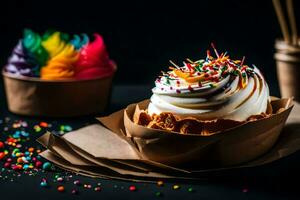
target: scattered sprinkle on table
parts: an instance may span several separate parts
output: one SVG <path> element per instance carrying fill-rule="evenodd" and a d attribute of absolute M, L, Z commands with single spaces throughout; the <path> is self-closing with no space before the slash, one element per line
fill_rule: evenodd
<path fill-rule="evenodd" d="M 164 184 L 164 182 L 160 180 L 161 181 L 157 181 L 157 185 L 159 186 L 163 186 Z"/>
<path fill-rule="evenodd" d="M 132 191 L 136 191 L 138 189 L 133 185 L 129 187 L 129 190 Z"/>
<path fill-rule="evenodd" d="M 162 196 L 162 193 L 161 192 L 157 192 L 154 194 L 158 197 Z"/>
<path fill-rule="evenodd" d="M 64 192 L 65 190 L 64 186 L 58 186 L 57 189 L 59 192 Z"/>
<path fill-rule="evenodd" d="M 179 185 L 173 185 L 173 190 L 177 190 L 181 188 L 180 187 Z"/>

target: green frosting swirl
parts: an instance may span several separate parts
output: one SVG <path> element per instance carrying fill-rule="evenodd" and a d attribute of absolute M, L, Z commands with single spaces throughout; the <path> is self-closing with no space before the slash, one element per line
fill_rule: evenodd
<path fill-rule="evenodd" d="M 47 51 L 43 48 L 42 44 L 42 40 L 39 34 L 35 33 L 29 29 L 25 29 L 24 32 L 23 41 L 23 45 L 34 57 L 37 61 L 40 66 L 44 66 L 46 63 L 48 59 L 48 55 Z"/>

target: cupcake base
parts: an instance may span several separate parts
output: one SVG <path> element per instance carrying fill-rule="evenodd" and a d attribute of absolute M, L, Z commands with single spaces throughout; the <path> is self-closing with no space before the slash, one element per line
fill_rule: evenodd
<path fill-rule="evenodd" d="M 124 111 L 124 123 L 126 135 L 134 142 L 143 159 L 150 160 L 170 165 L 177 165 L 194 164 L 220 166 L 227 166 L 241 164 L 252 160 L 266 153 L 276 142 L 293 106 L 293 102 L 291 98 L 283 99 L 273 98 L 271 102 L 272 113 L 267 117 L 250 120 L 228 129 L 214 132 L 207 135 L 189 133 L 185 134 L 166 130 L 150 128 L 134 123 L 134 115 L 138 106 L 142 111 L 148 107 L 149 101 L 145 101 L 135 104 L 129 105 Z"/>

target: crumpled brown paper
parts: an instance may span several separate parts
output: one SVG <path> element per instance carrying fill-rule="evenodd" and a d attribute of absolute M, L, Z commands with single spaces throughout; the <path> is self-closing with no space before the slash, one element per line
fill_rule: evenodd
<path fill-rule="evenodd" d="M 226 167 L 218 167 L 210 168 L 204 167 L 194 168 L 190 166 L 176 167 L 163 164 L 145 159 L 137 149 L 136 145 L 131 138 L 126 137 L 123 120 L 123 115 L 124 109 L 107 117 L 100 119 L 103 124 L 109 124 L 109 129 L 99 124 L 91 125 L 66 134 L 60 137 L 48 133 L 37 140 L 49 149 L 44 152 L 41 155 L 64 169 L 94 177 L 109 178 L 116 178 L 130 180 L 151 180 L 151 178 L 191 179 L 201 178 L 212 173 L 220 173 L 227 170 L 237 168 L 252 167 L 261 165 L 272 162 L 281 158 L 289 155 L 300 149 L 300 105 L 296 102 L 293 110 L 275 145 L 267 152 L 261 156 L 249 162 L 238 165 Z"/>

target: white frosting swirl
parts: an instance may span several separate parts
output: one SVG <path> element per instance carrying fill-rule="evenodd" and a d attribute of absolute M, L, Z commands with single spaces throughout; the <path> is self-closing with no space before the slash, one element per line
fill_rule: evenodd
<path fill-rule="evenodd" d="M 215 59 L 210 56 L 205 61 L 202 60 L 190 63 L 184 63 L 184 66 L 173 70 L 163 74 L 163 76 L 157 79 L 155 83 L 156 87 L 152 89 L 153 94 L 148 109 L 148 114 L 159 114 L 162 112 L 170 112 L 179 116 L 186 117 L 195 117 L 203 120 L 220 118 L 241 121 L 245 121 L 249 116 L 266 112 L 269 98 L 269 91 L 268 86 L 261 73 L 255 66 L 251 67 L 244 65 L 239 61 L 231 61 L 228 56 L 221 56 Z"/>

